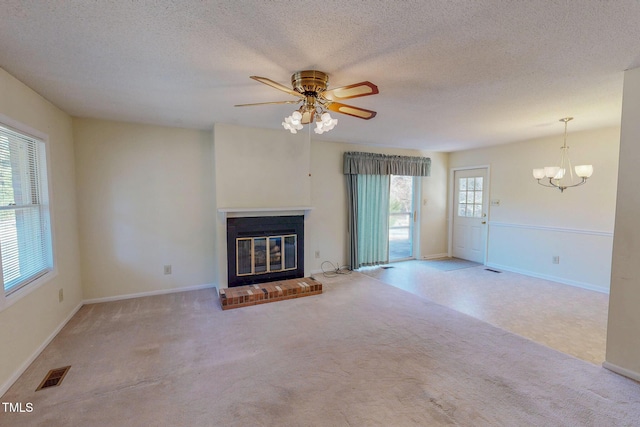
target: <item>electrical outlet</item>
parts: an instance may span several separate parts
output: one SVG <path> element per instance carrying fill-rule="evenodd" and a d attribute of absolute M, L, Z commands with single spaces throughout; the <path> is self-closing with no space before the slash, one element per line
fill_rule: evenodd
<path fill-rule="evenodd" d="M 58 294 L 59 298 L 59 302 L 63 302 L 64 298 L 63 289 L 61 289 L 63 288 L 59 289 L 59 293 Z"/>
<path fill-rule="evenodd" d="M 553 256 L 552 259 L 552 263 L 555 264 L 559 264 L 560 260 L 559 261 L 559 256 Z"/>
<path fill-rule="evenodd" d="M 315 258 L 318 259 L 320 258 L 320 252 L 321 251 L 317 250 L 315 252 Z"/>
<path fill-rule="evenodd" d="M 165 265 L 164 268 L 164 274 L 167 275 L 171 275 L 172 273 L 172 266 L 170 265 Z"/>

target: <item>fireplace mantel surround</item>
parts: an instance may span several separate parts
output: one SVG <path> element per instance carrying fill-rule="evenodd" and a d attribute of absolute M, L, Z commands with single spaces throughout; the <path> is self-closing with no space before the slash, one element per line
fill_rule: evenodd
<path fill-rule="evenodd" d="M 264 282 L 266 281 L 302 277 L 304 273 L 304 226 L 308 213 L 314 208 L 310 206 L 282 206 L 280 207 L 226 207 L 217 209 L 221 219 L 225 224 L 225 239 L 227 243 L 225 253 L 227 272 L 227 286 L 231 287 Z M 239 255 L 248 249 L 241 250 L 239 245 L 251 247 L 251 263 L 255 262 L 253 257 L 261 252 L 253 252 L 254 243 L 257 251 L 258 243 L 265 245 L 264 236 L 269 238 L 265 241 L 277 241 L 275 248 L 282 247 L 289 247 L 283 254 L 283 265 L 276 267 L 282 271 L 265 271 L 258 273 L 257 263 L 251 270 L 255 268 L 256 274 L 250 274 L 249 270 L 241 271 L 250 267 L 240 260 Z M 262 223 L 261 218 L 265 221 L 269 230 L 277 229 L 288 230 L 287 233 L 263 233 L 260 228 Z M 294 226 L 288 218 L 296 218 L 300 218 L 298 225 Z M 274 225 L 274 221 L 281 221 L 285 219 L 284 229 L 282 224 Z M 284 261 L 292 259 L 296 261 L 291 265 Z M 246 226 L 257 233 L 247 233 Z M 291 258 L 292 247 L 295 252 L 295 257 Z M 241 237 L 236 233 L 242 229 Z M 229 229 L 232 220 L 233 221 L 232 230 Z M 252 239 L 252 243 L 246 244 Z M 252 234 L 254 239 L 249 238 Z"/>
<path fill-rule="evenodd" d="M 311 206 L 294 206 L 292 207 L 230 207 L 218 208 L 217 211 L 225 216 L 264 216 L 275 215 L 298 214 L 306 214 L 315 208 Z"/>

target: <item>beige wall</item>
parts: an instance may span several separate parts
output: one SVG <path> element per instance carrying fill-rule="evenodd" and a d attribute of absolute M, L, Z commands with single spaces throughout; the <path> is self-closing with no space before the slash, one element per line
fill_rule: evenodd
<path fill-rule="evenodd" d="M 214 186 L 212 167 L 212 144 L 210 132 L 87 119 L 74 119 L 74 136 L 76 148 L 78 208 L 84 299 L 88 300 L 213 285 L 215 257 L 213 198 Z M 164 265 L 172 265 L 172 274 L 164 275 Z"/>
<path fill-rule="evenodd" d="M 307 133 L 292 134 L 284 129 L 276 131 L 223 124 L 217 124 L 214 129 L 215 157 L 216 200 L 219 207 L 246 208 L 267 208 L 289 206 L 310 206 L 310 151 Z"/>
<path fill-rule="evenodd" d="M 640 381 L 640 269 L 638 265 L 640 258 L 640 227 L 638 227 L 638 218 L 640 210 L 640 193 L 638 189 L 638 166 L 640 162 L 640 120 L 640 68 L 625 72 L 624 85 L 620 151 L 620 164 L 611 280 L 611 287 L 607 336 L 606 367 Z"/>
<path fill-rule="evenodd" d="M 0 68 L 0 114 L 47 135 L 49 139 L 49 164 L 52 230 L 54 234 L 54 254 L 58 273 L 56 277 L 21 299 L 0 313 L 0 395 L 11 384 L 57 330 L 75 311 L 82 299 L 76 214 L 74 149 L 71 118 L 63 112 Z M 61 288 L 64 293 L 64 302 L 58 302 L 58 293 Z"/>
<path fill-rule="evenodd" d="M 568 142 L 570 158 L 574 165 L 588 163 L 594 165 L 594 174 L 585 186 L 567 189 L 564 193 L 537 185 L 532 176 L 532 169 L 558 163 L 562 136 L 544 138 L 480 149 L 451 153 L 449 166 L 453 168 L 482 165 L 490 165 L 490 199 L 500 201 L 499 206 L 489 206 L 489 219 L 487 264 L 495 267 L 606 292 L 609 288 L 616 196 L 620 128 L 609 128 L 572 133 L 569 126 Z M 552 264 L 553 255 L 560 256 L 560 264 Z M 558 122 L 559 132 L 563 125 Z"/>
<path fill-rule="evenodd" d="M 430 177 L 422 179 L 422 198 L 420 202 L 421 219 L 420 224 L 420 252 L 419 256 L 423 259 L 446 256 L 448 248 L 448 191 L 449 153 L 421 152 L 421 155 L 431 158 L 431 173 Z"/>

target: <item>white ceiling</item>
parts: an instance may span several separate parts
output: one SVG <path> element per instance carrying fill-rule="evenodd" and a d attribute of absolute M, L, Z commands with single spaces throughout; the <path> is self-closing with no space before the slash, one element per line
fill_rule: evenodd
<path fill-rule="evenodd" d="M 485 146 L 562 133 L 561 117 L 574 116 L 568 132 L 620 124 L 623 70 L 640 66 L 640 2 L 636 0 L 494 0 L 303 1 L 85 0 L 46 1 L 2 0 L 0 16 L 0 66 L 71 115 L 211 130 L 214 123 L 232 123 L 246 126 L 281 129 L 280 122 L 296 108 L 292 104 L 234 108 L 233 104 L 287 100 L 294 97 L 249 79 L 250 75 L 264 76 L 289 86 L 292 72 L 313 68 L 330 73 L 330 88 L 368 80 L 378 85 L 380 94 L 351 100 L 346 103 L 378 111 L 377 117 L 368 121 L 337 114 L 338 126 L 318 139 L 444 151 Z"/>

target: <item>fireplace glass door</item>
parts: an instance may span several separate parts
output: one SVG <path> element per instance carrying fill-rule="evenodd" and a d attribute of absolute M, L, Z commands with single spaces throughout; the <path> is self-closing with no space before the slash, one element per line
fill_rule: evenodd
<path fill-rule="evenodd" d="M 280 236 L 254 237 L 236 238 L 236 275 L 241 276 L 256 275 L 297 269 L 297 239 L 296 235 L 284 235 Z"/>

